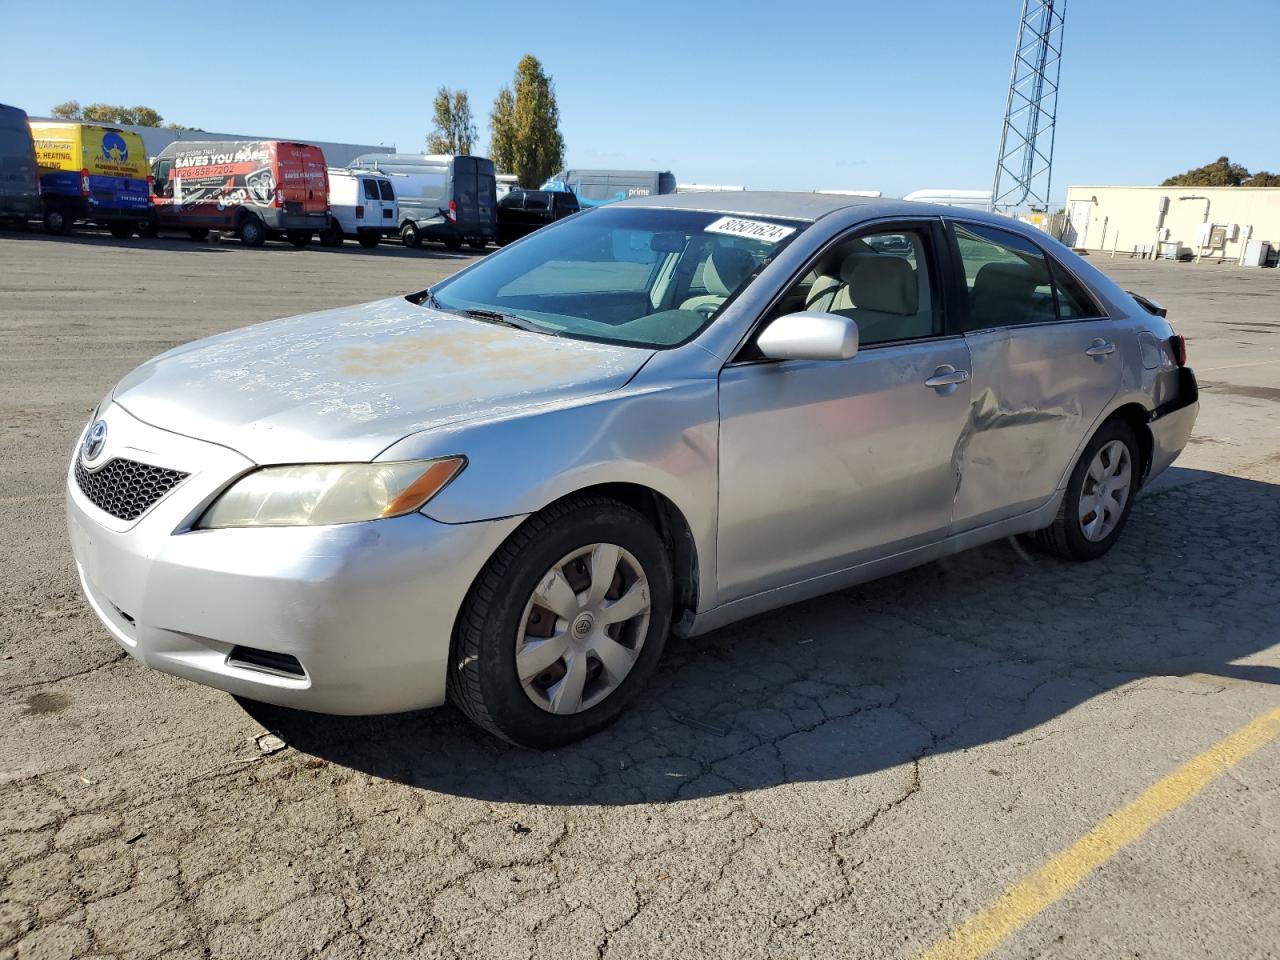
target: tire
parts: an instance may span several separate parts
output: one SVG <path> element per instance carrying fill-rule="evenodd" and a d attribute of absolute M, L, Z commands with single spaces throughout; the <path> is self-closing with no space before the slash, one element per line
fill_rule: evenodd
<path fill-rule="evenodd" d="M 1093 560 L 1105 554 L 1118 539 L 1130 514 L 1142 466 L 1141 456 L 1132 428 L 1120 418 L 1105 422 L 1085 448 L 1072 472 L 1058 515 L 1053 524 L 1037 535 L 1039 542 L 1051 552 L 1066 559 L 1081 561 Z M 1123 486 L 1118 485 L 1122 471 L 1128 479 Z M 1090 509 L 1094 503 L 1102 504 L 1101 509 Z"/>
<path fill-rule="evenodd" d="M 238 232 L 241 243 L 249 247 L 262 247 L 266 241 L 267 235 L 266 229 L 260 218 L 251 214 L 244 217 L 239 224 Z"/>
<path fill-rule="evenodd" d="M 313 239 L 313 235 L 311 231 L 301 230 L 286 230 L 286 238 L 289 243 L 297 249 L 301 249 L 309 245 Z"/>
<path fill-rule="evenodd" d="M 328 226 L 323 230 L 319 232 L 318 238 L 322 246 L 331 247 L 339 247 L 343 244 L 344 238 L 344 233 L 339 223 L 335 220 L 331 220 Z"/>
<path fill-rule="evenodd" d="M 43 215 L 43 224 L 46 231 L 52 235 L 64 236 L 72 232 L 73 224 L 73 219 L 63 211 L 55 207 L 46 210 Z"/>
<path fill-rule="evenodd" d="M 484 250 L 487 246 L 487 241 L 483 239 L 473 239 L 468 242 L 470 247 L 476 250 Z"/>
<path fill-rule="evenodd" d="M 381 240 L 381 235 L 373 231 L 360 231 L 357 236 L 357 240 L 361 247 L 368 248 L 373 248 L 378 246 Z"/>
<path fill-rule="evenodd" d="M 448 250 L 455 252 L 461 249 L 463 242 L 461 238 L 455 237 L 451 237 L 442 241 Z"/>
<path fill-rule="evenodd" d="M 209 233 L 209 228 L 204 228 L 194 227 L 187 230 L 188 236 L 194 241 L 202 241 L 207 240 Z"/>
<path fill-rule="evenodd" d="M 133 235 L 135 228 L 134 223 L 123 221 L 112 221 L 107 224 L 109 231 L 114 238 L 121 239 L 128 239 Z"/>
<path fill-rule="evenodd" d="M 600 496 L 578 496 L 559 502 L 528 519 L 495 553 L 472 586 L 459 615 L 452 644 L 448 696 L 474 722 L 499 737 L 520 746 L 543 749 L 566 745 L 596 732 L 614 721 L 657 667 L 670 628 L 672 597 L 670 561 L 661 537 L 640 513 L 618 502 Z M 605 581 L 617 601 L 632 596 L 641 604 L 646 596 L 639 575 L 647 582 L 648 609 L 603 628 L 601 612 L 608 609 L 608 599 L 592 602 L 589 571 L 594 552 L 566 561 L 593 546 L 619 550 L 612 575 Z M 533 631 L 552 630 L 559 658 L 534 665 L 539 671 L 522 683 L 517 667 L 517 650 L 533 636 L 535 646 L 523 646 L 527 654 L 541 648 Z M 551 591 L 576 619 L 556 615 L 534 602 L 534 591 L 559 568 L 561 591 Z M 611 678 L 596 650 L 607 651 L 620 673 Z M 576 687 L 570 682 L 570 672 L 582 679 Z M 558 700 L 565 712 L 551 713 Z M 616 641 L 602 631 L 614 631 Z"/>
<path fill-rule="evenodd" d="M 140 237 L 150 239 L 157 237 L 158 233 L 158 227 L 153 221 L 141 221 L 137 227 L 137 232 Z"/>
<path fill-rule="evenodd" d="M 401 227 L 400 234 L 401 240 L 404 245 L 411 248 L 420 248 L 422 241 L 422 237 L 416 225 L 411 222 L 405 222 Z"/>

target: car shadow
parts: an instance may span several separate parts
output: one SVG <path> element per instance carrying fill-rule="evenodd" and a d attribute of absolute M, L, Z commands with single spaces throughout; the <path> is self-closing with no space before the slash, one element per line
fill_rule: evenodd
<path fill-rule="evenodd" d="M 1280 574 L 1271 551 L 1280 534 L 1280 486 L 1211 473 L 1139 498 L 1119 544 L 1105 557 L 1089 564 L 1066 563 L 1013 540 L 995 543 L 902 574 L 751 619 L 696 639 L 671 640 L 657 675 L 616 725 L 576 745 L 544 754 L 511 747 L 478 730 L 453 708 L 377 717 L 329 717 L 241 701 L 247 711 L 298 750 L 370 774 L 438 792 L 496 801 L 547 804 L 632 804 L 738 793 L 790 782 L 839 780 L 910 763 L 926 754 L 960 750 L 1016 738 L 1110 690 L 1150 678 L 1189 677 L 1157 683 L 1191 684 L 1200 692 L 1235 682 L 1280 683 L 1280 668 L 1237 662 L 1271 646 L 1280 630 Z"/>

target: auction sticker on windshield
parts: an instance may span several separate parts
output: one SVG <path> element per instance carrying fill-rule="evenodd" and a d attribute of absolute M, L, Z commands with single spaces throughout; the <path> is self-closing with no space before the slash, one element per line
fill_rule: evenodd
<path fill-rule="evenodd" d="M 768 243 L 776 243 L 795 232 L 795 228 L 753 220 L 734 217 L 724 217 L 706 226 L 705 231 L 749 238 Z"/>

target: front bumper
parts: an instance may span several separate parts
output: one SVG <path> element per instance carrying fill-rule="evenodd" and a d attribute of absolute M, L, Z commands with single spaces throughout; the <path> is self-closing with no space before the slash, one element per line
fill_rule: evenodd
<path fill-rule="evenodd" d="M 109 448 L 104 457 L 128 457 L 191 474 L 135 522 L 120 521 L 95 507 L 80 491 L 71 468 L 67 474 L 67 520 L 72 549 L 86 597 L 108 631 L 129 654 L 147 666 L 255 700 L 326 713 L 367 715 L 436 706 L 444 702 L 450 639 L 456 615 L 475 575 L 521 518 L 451 525 L 416 514 L 393 519 L 332 526 L 194 530 L 190 527 L 227 482 L 255 465 L 235 452 L 145 425 L 115 405 L 98 414 L 108 423 Z M 236 646 L 297 658 L 302 676 L 231 661 Z"/>

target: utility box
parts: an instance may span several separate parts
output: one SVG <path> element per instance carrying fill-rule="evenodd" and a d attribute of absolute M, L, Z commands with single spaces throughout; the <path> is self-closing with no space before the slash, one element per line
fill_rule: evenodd
<path fill-rule="evenodd" d="M 1163 259 L 1176 261 L 1182 259 L 1183 251 L 1183 244 L 1179 241 L 1162 242 L 1161 249 L 1161 254 Z"/>
<path fill-rule="evenodd" d="M 1270 255 L 1270 245 L 1268 241 L 1255 239 L 1247 242 L 1241 266 L 1260 267 L 1267 265 Z"/>

